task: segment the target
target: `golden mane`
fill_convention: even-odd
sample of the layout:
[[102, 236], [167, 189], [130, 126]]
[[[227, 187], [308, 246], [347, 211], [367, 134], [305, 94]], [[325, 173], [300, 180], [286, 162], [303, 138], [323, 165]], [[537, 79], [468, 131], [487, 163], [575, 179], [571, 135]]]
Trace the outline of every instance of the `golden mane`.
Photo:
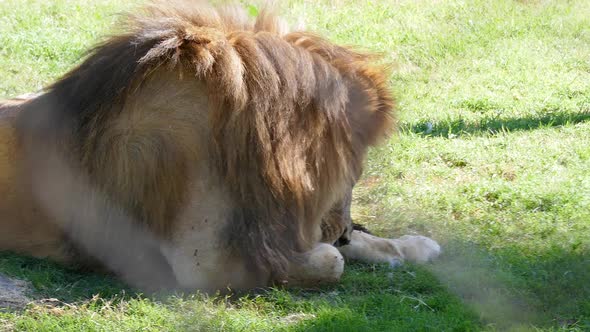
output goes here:
[[[237, 204], [227, 240], [238, 250], [249, 252], [255, 265], [271, 267], [277, 275], [284, 273], [286, 262], [307, 247], [316, 223], [321, 220], [326, 197], [342, 196], [354, 183], [360, 174], [366, 148], [388, 134], [393, 126], [393, 101], [387, 83], [387, 69], [373, 64], [373, 56], [333, 44], [314, 34], [306, 32], [287, 32], [284, 23], [266, 9], [254, 20], [238, 7], [215, 7], [186, 1], [153, 2], [128, 19], [125, 32], [112, 37], [93, 49], [83, 63], [49, 88], [45, 94], [28, 104], [29, 114], [20, 121], [21, 132], [29, 132], [35, 142], [66, 142], [69, 150], [75, 151], [70, 161], [80, 166], [89, 179], [112, 197], [120, 198], [128, 212], [158, 234], [165, 234], [183, 204], [191, 158], [186, 151], [174, 146], [174, 138], [162, 138], [158, 154], [130, 168], [142, 180], [140, 197], [126, 198], [125, 187], [113, 179], [104, 179], [98, 169], [102, 156], [99, 144], [105, 126], [124, 111], [127, 98], [135, 93], [152, 74], [162, 69], [177, 73], [181, 79], [196, 78], [204, 83], [210, 108], [209, 123], [212, 133], [208, 147], [216, 169], [229, 187]], [[38, 113], [32, 114], [41, 105], [53, 105], [45, 113], [52, 121], [42, 122]], [[148, 192], [149, 188], [160, 188], [158, 195]]]

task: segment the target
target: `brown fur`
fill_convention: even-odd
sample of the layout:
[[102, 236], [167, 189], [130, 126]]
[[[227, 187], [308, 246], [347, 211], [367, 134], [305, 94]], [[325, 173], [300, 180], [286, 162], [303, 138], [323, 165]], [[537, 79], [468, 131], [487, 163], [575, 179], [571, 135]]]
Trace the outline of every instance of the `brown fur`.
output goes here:
[[[340, 204], [360, 175], [367, 148], [379, 142], [393, 127], [393, 101], [387, 83], [387, 70], [375, 64], [375, 57], [333, 44], [314, 34], [306, 32], [285, 33], [284, 24], [268, 11], [263, 11], [255, 21], [250, 21], [242, 10], [231, 7], [218, 9], [193, 2], [155, 2], [128, 20], [125, 32], [110, 38], [92, 50], [82, 64], [47, 89], [46, 93], [19, 107], [16, 129], [1, 132], [3, 144], [23, 146], [23, 161], [10, 160], [6, 167], [28, 169], [34, 176], [30, 187], [43, 190], [54, 185], [35, 178], [55, 178], [54, 166], [63, 162], [71, 177], [92, 190], [70, 188], [81, 207], [91, 200], [96, 216], [83, 218], [67, 209], [56, 213], [50, 205], [64, 206], [68, 203], [43, 203], [48, 194], [23, 194], [20, 198], [41, 211], [39, 224], [58, 225], [66, 237], [93, 256], [118, 240], [122, 245], [129, 240], [97, 231], [113, 229], [127, 220], [160, 241], [173, 241], [188, 205], [195, 200], [190, 184], [205, 178], [219, 186], [228, 214], [224, 219], [220, 245], [244, 261], [249, 271], [271, 275], [273, 280], [285, 278], [289, 266], [321, 240], [320, 226], [330, 209]], [[103, 210], [113, 206], [126, 218], [116, 218]], [[67, 252], [56, 249], [51, 256], [64, 260]], [[12, 249], [8, 239], [0, 242], [0, 248]], [[149, 243], [136, 251], [157, 250]], [[5, 185], [13, 189], [19, 183]], [[60, 162], [51, 163], [56, 155]]]

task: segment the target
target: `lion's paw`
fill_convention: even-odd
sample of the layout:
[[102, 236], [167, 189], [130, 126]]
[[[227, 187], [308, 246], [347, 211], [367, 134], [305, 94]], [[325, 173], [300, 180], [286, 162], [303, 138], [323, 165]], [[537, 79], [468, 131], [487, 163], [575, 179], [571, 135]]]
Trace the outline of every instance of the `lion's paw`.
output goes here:
[[431, 261], [437, 258], [442, 252], [439, 244], [435, 241], [427, 237], [421, 236], [405, 235], [399, 238], [391, 240], [401, 252], [406, 260], [418, 263], [423, 263]]

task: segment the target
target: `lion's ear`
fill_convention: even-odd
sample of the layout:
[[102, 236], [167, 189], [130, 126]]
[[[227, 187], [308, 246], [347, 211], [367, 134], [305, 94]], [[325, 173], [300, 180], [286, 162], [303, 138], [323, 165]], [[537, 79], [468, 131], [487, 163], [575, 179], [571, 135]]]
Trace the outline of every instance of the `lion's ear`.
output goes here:
[[381, 142], [391, 134], [395, 126], [394, 107], [394, 100], [386, 86], [380, 82], [372, 81], [367, 84], [362, 84], [358, 82], [350, 82], [348, 100], [346, 110], [355, 141], [365, 146], [372, 146]]

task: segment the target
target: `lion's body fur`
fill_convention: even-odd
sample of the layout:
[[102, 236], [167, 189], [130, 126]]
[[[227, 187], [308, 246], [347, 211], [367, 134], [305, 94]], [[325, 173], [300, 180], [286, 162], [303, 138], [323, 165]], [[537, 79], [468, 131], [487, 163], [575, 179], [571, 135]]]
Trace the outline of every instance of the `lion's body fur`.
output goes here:
[[[186, 1], [175, 1], [170, 4], [154, 3], [128, 21], [126, 32], [110, 38], [92, 50], [82, 64], [48, 88], [44, 94], [20, 105], [5, 105], [0, 117], [0, 191], [7, 193], [20, 187], [27, 188], [14, 203], [5, 201], [1, 207], [0, 227], [11, 230], [7, 215], [18, 224], [48, 225], [47, 239], [29, 239], [39, 243], [57, 241], [55, 247], [41, 252], [12, 246], [10, 234], [0, 238], [0, 249], [9, 249], [69, 261], [74, 255], [68, 246], [74, 247], [122, 274], [149, 273], [149, 268], [169, 267], [182, 287], [218, 290], [230, 284], [241, 289], [287, 279], [292, 267], [311, 257], [324, 257], [329, 250], [313, 256], [322, 236], [320, 225], [330, 209], [341, 202], [359, 177], [367, 148], [389, 133], [393, 125], [393, 104], [383, 67], [372, 64], [374, 58], [331, 43], [315, 35], [303, 32], [287, 33], [279, 19], [264, 10], [254, 22], [243, 11], [234, 7], [218, 8]], [[129, 273], [124, 265], [137, 258], [148, 267]], [[28, 208], [40, 213], [23, 216], [13, 212]]]
[[0, 244], [2, 249], [23, 252], [40, 257], [52, 257], [59, 260], [64, 252], [62, 232], [57, 225], [51, 223], [35, 203], [33, 199], [26, 181], [26, 176], [22, 171], [23, 159], [22, 148], [17, 136], [16, 121], [22, 100], [13, 100], [0, 103], [0, 198], [0, 225], [2, 229], [0, 233]]

